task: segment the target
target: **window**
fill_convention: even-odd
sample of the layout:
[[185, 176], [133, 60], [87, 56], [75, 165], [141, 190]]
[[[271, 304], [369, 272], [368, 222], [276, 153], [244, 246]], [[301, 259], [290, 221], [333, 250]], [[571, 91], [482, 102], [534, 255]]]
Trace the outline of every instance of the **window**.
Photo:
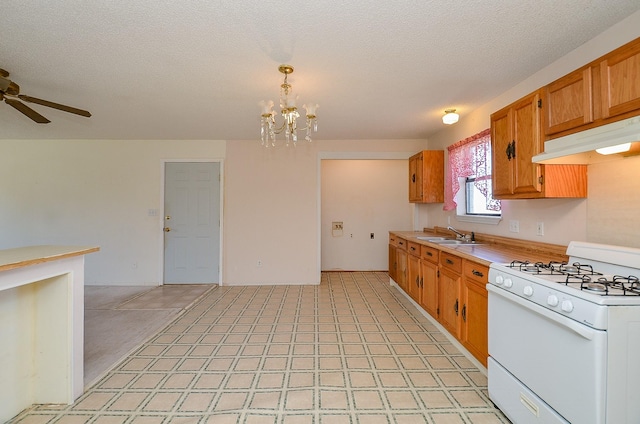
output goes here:
[[[448, 173], [445, 185], [445, 198], [444, 211], [456, 210], [458, 215], [462, 216], [495, 217], [501, 217], [501, 202], [492, 198], [491, 193], [492, 189], [491, 178], [491, 145], [490, 130], [488, 129], [473, 136], [458, 142], [448, 147], [449, 163]], [[459, 190], [463, 187], [464, 191]]]

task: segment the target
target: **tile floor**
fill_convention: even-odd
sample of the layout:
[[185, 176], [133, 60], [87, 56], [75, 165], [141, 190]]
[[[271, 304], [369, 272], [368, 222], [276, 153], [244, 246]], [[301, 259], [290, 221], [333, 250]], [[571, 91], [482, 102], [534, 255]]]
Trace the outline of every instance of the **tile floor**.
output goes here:
[[509, 422], [487, 399], [486, 377], [439, 332], [407, 299], [388, 283], [388, 274], [379, 272], [323, 273], [320, 286], [277, 286], [217, 287], [127, 357], [94, 385], [73, 405], [37, 405], [15, 418], [14, 423], [200, 423], [293, 424], [461, 423], [472, 424]]

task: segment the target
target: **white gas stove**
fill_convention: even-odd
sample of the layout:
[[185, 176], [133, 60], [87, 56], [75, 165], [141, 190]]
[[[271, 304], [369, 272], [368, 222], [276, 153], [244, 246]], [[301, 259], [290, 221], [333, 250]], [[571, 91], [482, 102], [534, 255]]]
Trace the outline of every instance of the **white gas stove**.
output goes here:
[[580, 423], [591, 424], [640, 422], [640, 404], [633, 395], [640, 373], [640, 249], [582, 242], [571, 242], [567, 250], [569, 261], [565, 263], [530, 263], [524, 258], [508, 264], [491, 264], [489, 274], [489, 393], [492, 401], [515, 423]]

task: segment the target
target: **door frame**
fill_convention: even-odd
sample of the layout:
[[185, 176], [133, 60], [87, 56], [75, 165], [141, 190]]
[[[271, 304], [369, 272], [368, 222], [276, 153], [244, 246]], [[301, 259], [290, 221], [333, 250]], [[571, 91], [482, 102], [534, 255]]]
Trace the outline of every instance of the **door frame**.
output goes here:
[[160, 276], [159, 285], [164, 285], [164, 258], [165, 238], [163, 233], [165, 212], [165, 193], [166, 163], [186, 163], [190, 162], [197, 163], [219, 163], [220, 167], [219, 186], [219, 191], [220, 195], [219, 202], [219, 214], [220, 218], [219, 231], [219, 262], [218, 283], [219, 287], [223, 285], [223, 236], [224, 221], [223, 217], [224, 205], [224, 159], [222, 158], [174, 159], [165, 158], [161, 160], [161, 171], [160, 198], [162, 215], [158, 216], [160, 225], [159, 228], [159, 263], [160, 267], [159, 274]]

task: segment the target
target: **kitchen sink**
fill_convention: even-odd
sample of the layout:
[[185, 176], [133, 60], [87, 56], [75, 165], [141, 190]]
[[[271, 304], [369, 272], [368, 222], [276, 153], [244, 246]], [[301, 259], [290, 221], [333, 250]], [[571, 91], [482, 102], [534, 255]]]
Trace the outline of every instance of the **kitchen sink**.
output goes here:
[[420, 240], [427, 241], [438, 244], [445, 245], [477, 245], [481, 244], [474, 241], [465, 240], [457, 239], [453, 239], [442, 237], [419, 236], [415, 237]]
[[438, 244], [445, 245], [477, 245], [481, 244], [474, 241], [455, 239], [443, 239], [445, 240], [433, 241], [433, 242]]
[[443, 237], [439, 237], [423, 236], [417, 236], [416, 238], [420, 240], [432, 242], [438, 242], [447, 240], [450, 240]]

